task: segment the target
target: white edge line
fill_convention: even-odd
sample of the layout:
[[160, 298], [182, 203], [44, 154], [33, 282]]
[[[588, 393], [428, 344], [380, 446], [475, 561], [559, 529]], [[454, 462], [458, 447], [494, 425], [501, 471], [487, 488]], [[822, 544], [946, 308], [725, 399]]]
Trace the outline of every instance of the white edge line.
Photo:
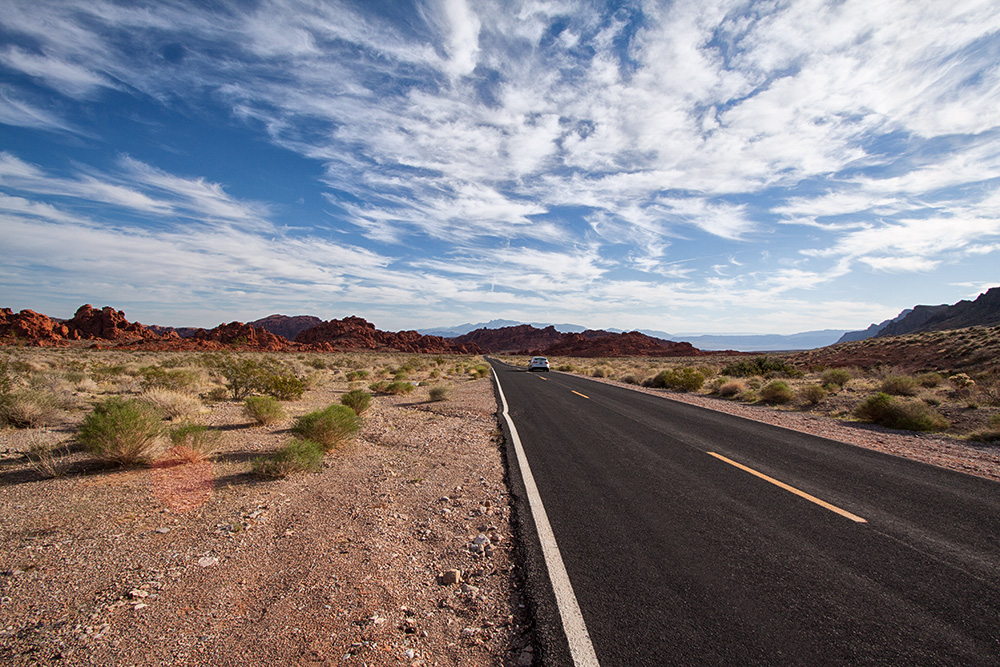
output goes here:
[[516, 428], [508, 412], [508, 406], [496, 370], [492, 368], [502, 403], [502, 413], [509, 427], [518, 463], [547, 568], [573, 661], [577, 667], [600, 667], [581, 611], [545, 510], [532, 474]]

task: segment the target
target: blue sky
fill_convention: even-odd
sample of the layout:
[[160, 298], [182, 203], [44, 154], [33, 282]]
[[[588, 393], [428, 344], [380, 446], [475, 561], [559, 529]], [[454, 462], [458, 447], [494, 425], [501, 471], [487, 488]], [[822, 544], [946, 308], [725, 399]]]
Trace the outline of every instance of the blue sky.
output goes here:
[[1000, 7], [994, 0], [722, 1], [635, 2], [439, 0], [139, 2], [4, 0], [0, 30], [0, 305], [67, 317], [82, 303], [116, 306], [143, 323], [208, 326], [276, 313], [366, 317], [382, 329], [423, 328], [499, 318], [695, 333], [787, 333], [825, 328], [862, 328], [918, 303], [950, 303], [1000, 283]]

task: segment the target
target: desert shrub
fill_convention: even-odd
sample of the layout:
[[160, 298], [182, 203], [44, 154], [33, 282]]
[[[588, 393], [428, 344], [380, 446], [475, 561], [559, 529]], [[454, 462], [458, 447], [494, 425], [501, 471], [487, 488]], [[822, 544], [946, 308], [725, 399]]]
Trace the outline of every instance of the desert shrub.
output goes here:
[[944, 378], [940, 373], [933, 372], [921, 373], [916, 377], [916, 381], [923, 387], [928, 388], [933, 388], [938, 386], [943, 382]]
[[576, 372], [577, 368], [570, 364], [562, 364], [555, 368], [556, 371], [565, 372]]
[[476, 379], [485, 377], [489, 374], [490, 370], [490, 366], [486, 364], [477, 364], [470, 369], [469, 373]]
[[301, 399], [307, 388], [307, 382], [293, 374], [287, 373], [275, 373], [265, 379], [262, 388], [263, 392], [280, 400], [289, 401], [293, 401]]
[[369, 377], [369, 372], [366, 370], [353, 370], [346, 373], [346, 379], [351, 382], [365, 379]]
[[57, 396], [51, 392], [22, 389], [11, 391], [0, 396], [0, 422], [18, 428], [36, 428], [55, 425], [59, 422], [60, 414]]
[[386, 393], [386, 390], [390, 383], [386, 381], [377, 381], [369, 385], [369, 390], [373, 393]]
[[759, 399], [756, 389], [748, 387], [741, 392], [739, 396], [739, 400], [744, 402], [751, 403], [757, 402]]
[[450, 387], [446, 385], [436, 385], [430, 389], [429, 396], [431, 401], [437, 402], [447, 400], [450, 393]]
[[328, 364], [323, 360], [318, 358], [314, 358], [304, 362], [309, 366], [316, 370], [324, 370], [328, 368]]
[[125, 400], [119, 397], [112, 397], [97, 405], [92, 412], [85, 417], [77, 435], [78, 440], [90, 454], [101, 460], [126, 465], [150, 461], [161, 448], [163, 431], [161, 414], [147, 403], [137, 400]]
[[277, 362], [267, 357], [255, 356], [245, 356], [239, 357], [223, 356], [211, 360], [212, 369], [226, 379], [226, 386], [230, 393], [233, 400], [241, 400], [253, 393], [265, 391], [269, 379], [278, 373]]
[[110, 382], [121, 376], [126, 374], [127, 370], [124, 365], [116, 364], [110, 364], [99, 362], [92, 365], [90, 369], [90, 373], [93, 380], [98, 383], [106, 382]]
[[745, 390], [742, 383], [735, 381], [729, 381], [721, 384], [718, 389], [718, 393], [721, 397], [730, 398], [738, 395]]
[[811, 405], [815, 405], [825, 399], [828, 393], [826, 389], [820, 385], [816, 384], [810, 384], [801, 388], [800, 395], [805, 402]]
[[591, 373], [592, 377], [597, 378], [603, 378], [607, 377], [607, 371], [603, 368], [596, 368]]
[[267, 478], [283, 478], [294, 473], [301, 472], [318, 471], [321, 467], [324, 451], [320, 444], [310, 440], [300, 439], [295, 439], [284, 445], [271, 455], [254, 459], [251, 464], [251, 472], [257, 476]]
[[668, 369], [661, 372], [646, 382], [646, 386], [657, 388], [661, 388], [674, 389], [687, 392], [699, 390], [703, 385], [705, 381], [705, 377], [700, 372], [690, 368], [683, 368], [681, 369]]
[[325, 451], [329, 451], [351, 436], [357, 433], [361, 427], [360, 417], [350, 408], [344, 405], [333, 404], [322, 410], [315, 411], [299, 417], [292, 429], [294, 433], [319, 444]]
[[415, 385], [409, 382], [393, 381], [395, 382], [388, 383], [383, 390], [384, 393], [395, 395], [405, 395], [410, 393], [415, 389]]
[[831, 368], [824, 371], [821, 376], [821, 381], [823, 385], [842, 387], [846, 386], [850, 382], [853, 377], [849, 370], [842, 368]]
[[634, 374], [627, 374], [622, 376], [620, 380], [621, 382], [634, 385], [638, 385], [641, 384], [641, 380]]
[[883, 380], [880, 386], [880, 391], [887, 394], [901, 396], [914, 396], [917, 392], [917, 383], [915, 379], [909, 376], [897, 376], [889, 376]]
[[775, 380], [762, 387], [760, 391], [760, 397], [764, 402], [772, 404], [785, 404], [791, 402], [795, 396], [794, 392], [787, 383], [779, 380]]
[[201, 408], [201, 402], [193, 396], [184, 392], [161, 388], [152, 388], [144, 392], [138, 399], [156, 408], [161, 414], [170, 419], [186, 418], [196, 414]]
[[855, 408], [854, 413], [859, 419], [892, 428], [905, 430], [924, 431], [940, 430], [948, 427], [948, 422], [929, 407], [918, 401], [900, 401], [883, 392], [879, 392], [865, 400]]
[[141, 385], [143, 389], [159, 388], [180, 391], [194, 389], [198, 383], [198, 376], [193, 371], [177, 369], [169, 370], [160, 366], [148, 366], [140, 369]]
[[743, 359], [729, 364], [722, 369], [721, 374], [725, 375], [746, 377], [751, 376], [762, 376], [772, 373], [783, 373], [791, 375], [798, 373], [797, 369], [779, 358], [763, 355]]
[[949, 382], [954, 388], [957, 395], [961, 398], [968, 398], [976, 384], [974, 380], [965, 373], [959, 373], [949, 377]]
[[166, 458], [173, 461], [198, 462], [205, 460], [213, 454], [217, 449], [221, 439], [221, 435], [219, 431], [200, 424], [187, 424], [171, 429], [169, 436], [173, 447], [168, 452]]
[[341, 398], [341, 404], [350, 408], [359, 416], [367, 411], [371, 404], [371, 395], [363, 390], [355, 389], [344, 394]]
[[1000, 406], [1000, 378], [987, 376], [979, 379], [976, 386], [979, 393], [986, 403], [993, 406]]
[[257, 424], [262, 425], [269, 425], [277, 422], [284, 418], [284, 409], [275, 397], [271, 396], [248, 396], [244, 401], [244, 413]]

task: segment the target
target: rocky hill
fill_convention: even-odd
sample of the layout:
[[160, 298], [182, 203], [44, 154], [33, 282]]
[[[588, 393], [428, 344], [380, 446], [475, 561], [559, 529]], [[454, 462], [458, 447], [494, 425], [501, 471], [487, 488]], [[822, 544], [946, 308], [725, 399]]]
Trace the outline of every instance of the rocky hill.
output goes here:
[[497, 353], [516, 353], [524, 351], [539, 351], [547, 348], [561, 341], [566, 334], [561, 333], [551, 326], [540, 329], [528, 324], [491, 329], [487, 328], [482, 328], [452, 339], [455, 343], [463, 345], [474, 344], [486, 352]]
[[560, 333], [553, 325], [540, 329], [529, 324], [495, 329], [479, 329], [451, 340], [464, 344], [474, 343], [488, 353], [529, 354], [541, 354], [552, 356], [596, 357], [601, 356], [696, 356], [707, 354], [688, 343], [679, 343], [656, 338], [636, 331], [621, 333], [616, 333], [600, 330], [587, 330], [577, 333]]
[[934, 306], [918, 305], [906, 316], [885, 326], [877, 335], [881, 337], [923, 332], [949, 330], [977, 326], [985, 326], [990, 327], [1000, 325], [1000, 287], [995, 287], [980, 295], [973, 301], [963, 300], [951, 305], [940, 305]]
[[10, 308], [0, 308], [0, 338], [12, 342], [21, 342], [38, 346], [56, 346], [64, 342], [101, 340], [123, 342], [177, 338], [176, 335], [161, 336], [138, 322], [129, 322], [125, 317], [124, 312], [108, 307], [98, 310], [87, 303], [79, 308], [71, 319], [61, 322], [30, 310], [23, 310], [15, 314]]
[[437, 353], [482, 354], [482, 349], [474, 343], [465, 343], [434, 336], [426, 336], [414, 331], [388, 332], [379, 330], [371, 323], [362, 318], [352, 316], [339, 320], [333, 319], [303, 331], [296, 336], [295, 342], [316, 351], [373, 350], [394, 350], [413, 353]]
[[246, 323], [254, 327], [260, 328], [291, 341], [295, 339], [298, 334], [307, 329], [314, 327], [323, 323], [321, 318], [307, 315], [289, 316], [277, 314], [273, 314], [263, 318]]

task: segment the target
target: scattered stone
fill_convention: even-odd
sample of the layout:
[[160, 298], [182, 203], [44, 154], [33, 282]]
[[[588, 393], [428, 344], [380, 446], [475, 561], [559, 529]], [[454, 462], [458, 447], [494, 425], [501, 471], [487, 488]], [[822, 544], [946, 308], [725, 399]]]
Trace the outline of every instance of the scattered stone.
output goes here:
[[461, 582], [462, 574], [461, 570], [455, 569], [448, 569], [440, 575], [440, 581], [442, 585], [453, 585]]
[[172, 531], [171, 530], [171, 529], [167, 527], [162, 527], [157, 529], [156, 528], [156, 532], [162, 534], [166, 534]]
[[197, 561], [198, 565], [204, 568], [210, 567], [218, 564], [219, 560], [218, 557], [208, 556], [203, 556]]

